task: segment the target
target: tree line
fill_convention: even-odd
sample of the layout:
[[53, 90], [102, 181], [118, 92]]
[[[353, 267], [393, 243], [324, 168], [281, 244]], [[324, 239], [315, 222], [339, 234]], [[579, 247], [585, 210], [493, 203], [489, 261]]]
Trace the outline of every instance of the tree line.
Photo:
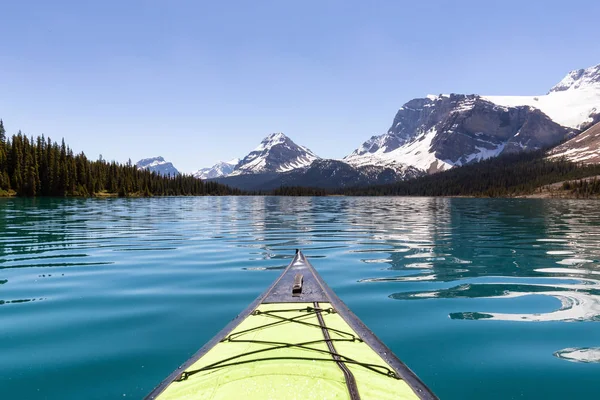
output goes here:
[[279, 188], [275, 189], [268, 194], [276, 196], [323, 196], [330, 194], [329, 190], [322, 188], [317, 188], [297, 186], [282, 186]]
[[577, 179], [600, 174], [600, 165], [587, 165], [571, 162], [564, 159], [552, 160], [546, 158], [546, 151], [540, 151], [511, 154], [485, 160], [472, 164], [442, 172], [392, 184], [362, 188], [351, 188], [340, 192], [344, 194], [363, 195], [402, 195], [425, 196], [466, 196], [489, 197], [508, 197], [533, 193], [542, 187], [553, 183], [571, 179]]
[[[586, 165], [567, 161], [563, 159], [555, 160], [547, 160], [545, 151], [527, 152], [505, 155], [430, 175], [391, 184], [333, 189], [322, 189], [291, 187], [281, 187], [272, 194], [297, 196], [304, 195], [343, 195], [366, 196], [449, 196], [506, 197], [534, 193], [542, 187], [550, 184], [567, 180], [575, 180], [600, 174], [600, 165]], [[572, 186], [582, 194], [595, 194], [599, 184], [573, 182]]]
[[66, 145], [63, 139], [60, 145], [43, 135], [36, 137], [23, 135], [20, 131], [8, 139], [2, 120], [0, 120], [0, 193], [14, 193], [20, 196], [90, 196], [102, 194], [115, 194], [122, 196], [236, 195], [243, 192], [215, 182], [205, 182], [190, 175], [165, 176], [146, 170], [141, 170], [131, 163], [121, 164], [114, 161], [108, 162], [100, 158], [94, 161], [88, 159], [83, 152], [76, 154]]
[[576, 197], [579, 198], [597, 197], [600, 196], [600, 180], [596, 177], [590, 179], [582, 179], [574, 181], [567, 181], [562, 183], [562, 189], [569, 192]]
[[[211, 181], [203, 181], [188, 175], [166, 176], [138, 168], [130, 162], [123, 164], [105, 161], [101, 157], [94, 161], [88, 159], [83, 152], [76, 154], [63, 141], [59, 144], [43, 136], [29, 137], [19, 132], [8, 139], [1, 119], [0, 122], [0, 194], [13, 193], [22, 196], [90, 196], [99, 195], [140, 196], [203, 195], [239, 195], [248, 193]], [[534, 151], [500, 156], [446, 171], [409, 180], [383, 185], [330, 189], [293, 186], [287, 187], [283, 186], [270, 192], [253, 192], [257, 195], [302, 196], [345, 195], [370, 196], [459, 196], [504, 197], [533, 193], [542, 187], [556, 182], [569, 181], [563, 185], [563, 190], [568, 190], [577, 196], [586, 197], [600, 194], [600, 181], [580, 180], [583, 178], [600, 175], [600, 165], [586, 165], [563, 160], [547, 160], [545, 151]]]

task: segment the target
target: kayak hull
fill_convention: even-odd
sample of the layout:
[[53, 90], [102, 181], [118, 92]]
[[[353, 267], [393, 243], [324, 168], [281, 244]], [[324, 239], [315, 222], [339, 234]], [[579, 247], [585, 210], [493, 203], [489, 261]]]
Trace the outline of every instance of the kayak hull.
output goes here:
[[437, 398], [349, 309], [325, 283], [301, 252], [297, 252], [291, 263], [275, 282], [245, 310], [179, 368], [170, 375], [145, 398], [150, 399], [226, 399], [235, 398], [258, 399], [300, 399], [304, 398], [327, 399], [433, 399]]

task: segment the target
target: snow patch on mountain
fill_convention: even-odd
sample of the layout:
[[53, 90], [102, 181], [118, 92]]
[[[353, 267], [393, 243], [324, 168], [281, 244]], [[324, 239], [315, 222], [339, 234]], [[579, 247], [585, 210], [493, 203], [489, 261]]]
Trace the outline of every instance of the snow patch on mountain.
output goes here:
[[492, 144], [492, 148], [489, 149], [484, 147], [476, 146], [477, 152], [464, 156], [456, 162], [452, 163], [451, 161], [447, 162], [449, 164], [455, 166], [461, 166], [469, 163], [483, 160], [491, 158], [496, 157], [502, 153], [506, 147], [507, 142], [503, 142], [498, 144]]
[[[409, 165], [426, 171], [432, 169], [439, 171], [448, 169], [452, 167], [454, 163], [438, 160], [435, 155], [435, 151], [431, 151], [431, 144], [437, 133], [437, 129], [433, 128], [420, 134], [411, 140], [404, 142], [401, 146], [394, 149], [386, 145], [390, 137], [390, 133], [382, 135], [382, 137], [373, 137], [350, 155], [343, 159], [344, 161], [356, 167], [363, 167], [369, 165], [392, 168], [398, 172], [404, 171]], [[369, 149], [378, 149], [373, 152], [369, 152]]]

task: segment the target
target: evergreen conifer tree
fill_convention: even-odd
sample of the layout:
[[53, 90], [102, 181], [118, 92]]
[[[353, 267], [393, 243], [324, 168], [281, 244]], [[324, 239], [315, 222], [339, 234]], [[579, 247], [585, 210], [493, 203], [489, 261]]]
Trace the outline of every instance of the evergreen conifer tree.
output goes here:
[[10, 183], [8, 177], [8, 168], [7, 161], [8, 163], [7, 155], [6, 138], [4, 125], [2, 120], [0, 118], [0, 190], [9, 189]]
[[125, 165], [106, 161], [101, 157], [96, 161], [89, 161], [83, 153], [75, 155], [62, 139], [61, 145], [43, 136], [30, 138], [19, 132], [11, 138], [6, 137], [3, 123], [0, 119], [0, 190], [14, 189], [19, 196], [87, 196], [106, 191], [124, 196], [137, 195], [151, 196], [156, 195], [173, 195], [240, 194], [240, 191], [215, 183], [207, 190], [199, 179], [183, 175], [175, 177], [164, 176], [145, 170], [138, 170], [130, 159]]

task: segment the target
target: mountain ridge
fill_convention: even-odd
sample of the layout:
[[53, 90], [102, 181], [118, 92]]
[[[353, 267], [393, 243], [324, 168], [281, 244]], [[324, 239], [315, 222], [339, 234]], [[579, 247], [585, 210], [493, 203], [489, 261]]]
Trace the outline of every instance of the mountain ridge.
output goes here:
[[437, 172], [499, 155], [505, 152], [515, 152], [527, 150], [535, 150], [563, 141], [569, 134], [569, 130], [555, 123], [538, 110], [528, 106], [510, 107], [501, 106], [486, 100], [478, 95], [450, 94], [413, 99], [399, 109], [390, 128], [385, 134], [371, 138], [343, 160], [355, 166], [375, 165], [386, 167], [409, 166], [431, 173]]
[[598, 64], [587, 68], [570, 71], [559, 83], [552, 87], [547, 94], [554, 92], [565, 91], [571, 89], [579, 89], [583, 86], [588, 86], [596, 84], [600, 84], [600, 64]]
[[390, 127], [384, 134], [373, 136], [341, 160], [322, 159], [305, 147], [297, 145], [281, 132], [268, 135], [261, 144], [240, 161], [230, 173], [220, 170], [219, 178], [248, 175], [248, 178], [236, 178], [236, 182], [254, 178], [258, 182], [271, 184], [276, 181], [290, 185], [308, 184], [328, 179], [342, 186], [347, 185], [339, 179], [344, 175], [348, 181], [361, 186], [370, 179], [377, 184], [383, 176], [385, 181], [406, 179], [417, 174], [438, 172], [505, 154], [549, 148], [568, 140], [600, 118], [600, 65], [571, 71], [545, 95], [533, 96], [488, 96], [476, 94], [451, 94], [431, 95], [410, 100], [400, 107]]
[[[407, 101], [397, 112], [391, 127], [383, 135], [372, 136], [343, 160], [355, 166], [371, 165], [398, 169], [403, 165], [414, 167], [430, 173], [438, 172], [509, 152], [530, 151], [555, 145], [575, 135], [594, 121], [600, 110], [600, 64], [584, 69], [571, 71], [545, 95], [535, 96], [496, 96], [453, 94], [432, 95]], [[511, 135], [507, 136], [507, 126]]]
[[309, 149], [303, 146], [298, 145], [280, 131], [279, 133], [273, 133], [264, 138], [259, 145], [247, 155], [241, 159], [229, 176], [263, 173], [278, 173], [287, 172], [292, 170], [309, 166], [315, 160], [320, 158]]
[[236, 158], [228, 161], [220, 161], [211, 167], [202, 168], [192, 173], [193, 176], [200, 179], [210, 179], [217, 178], [229, 175], [234, 169], [236, 165], [240, 162], [240, 158]]
[[161, 155], [156, 157], [152, 157], [139, 160], [135, 165], [138, 169], [149, 170], [165, 176], [169, 175], [174, 176], [181, 174], [174, 166], [171, 162], [167, 162]]

